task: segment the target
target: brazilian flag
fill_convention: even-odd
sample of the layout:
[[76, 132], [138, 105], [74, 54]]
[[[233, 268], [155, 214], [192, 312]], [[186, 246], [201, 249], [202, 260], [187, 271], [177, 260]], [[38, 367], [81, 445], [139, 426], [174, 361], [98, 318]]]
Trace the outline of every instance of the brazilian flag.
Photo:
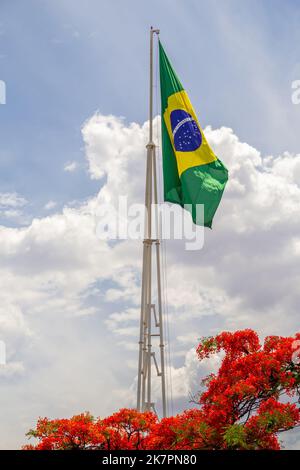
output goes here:
[[[221, 199], [228, 177], [228, 170], [216, 156], [210, 147], [201, 128], [194, 110], [188, 96], [170, 63], [160, 42], [159, 44], [161, 100], [162, 116], [162, 142], [164, 189], [164, 201], [180, 204], [183, 208], [186, 204], [192, 216], [194, 223], [211, 228], [213, 218]], [[202, 204], [204, 208], [204, 220], [198, 220], [196, 208], [197, 204]]]

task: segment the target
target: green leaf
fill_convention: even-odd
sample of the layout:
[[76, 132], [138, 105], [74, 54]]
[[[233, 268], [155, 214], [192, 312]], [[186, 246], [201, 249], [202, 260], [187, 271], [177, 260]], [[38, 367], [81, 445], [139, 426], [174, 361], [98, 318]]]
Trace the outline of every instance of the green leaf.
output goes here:
[[237, 449], [235, 448], [243, 449], [247, 449], [246, 434], [244, 428], [244, 426], [240, 424], [235, 424], [228, 427], [225, 432], [224, 435], [225, 442], [227, 443], [228, 448]]

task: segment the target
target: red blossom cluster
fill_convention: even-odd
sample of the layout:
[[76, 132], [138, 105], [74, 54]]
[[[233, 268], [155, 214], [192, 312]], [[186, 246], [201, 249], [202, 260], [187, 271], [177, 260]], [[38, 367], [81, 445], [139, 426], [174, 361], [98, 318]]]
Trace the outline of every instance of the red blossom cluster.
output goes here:
[[209, 375], [204, 381], [205, 391], [199, 395], [198, 408], [188, 410], [178, 415], [159, 420], [155, 414], [150, 412], [140, 413], [135, 410], [123, 409], [105, 419], [94, 419], [88, 412], [68, 419], [51, 420], [44, 418], [39, 420], [35, 429], [30, 431], [28, 435], [37, 439], [37, 444], [24, 446], [25, 450], [90, 449], [100, 450], [137, 449], [158, 450], [175, 449], [246, 449], [250, 450], [267, 449], [280, 449], [278, 433], [291, 429], [300, 424], [299, 402], [300, 390], [300, 366], [295, 353], [295, 345], [299, 344], [300, 334], [293, 337], [269, 336], [261, 346], [257, 333], [249, 329], [232, 333], [224, 332], [214, 337], [204, 338], [196, 349], [200, 361], [223, 351], [224, 357], [218, 373]]
[[25, 450], [89, 450], [143, 449], [145, 440], [149, 433], [149, 431], [157, 422], [157, 416], [151, 412], [140, 413], [135, 410], [129, 409], [121, 409], [116, 413], [105, 419], [95, 419], [90, 413], [86, 413], [67, 419], [48, 420], [47, 418], [39, 419], [36, 428], [30, 431], [27, 435], [37, 438], [39, 442], [36, 446], [28, 445], [23, 448]]

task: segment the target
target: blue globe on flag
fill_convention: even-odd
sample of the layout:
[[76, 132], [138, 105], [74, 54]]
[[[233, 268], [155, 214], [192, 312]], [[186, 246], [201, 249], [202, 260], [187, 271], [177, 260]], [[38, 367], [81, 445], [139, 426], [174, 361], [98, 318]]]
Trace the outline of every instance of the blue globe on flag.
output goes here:
[[184, 110], [180, 109], [172, 110], [170, 117], [175, 149], [181, 152], [190, 152], [195, 150], [201, 146], [202, 140], [202, 135], [200, 130], [196, 122], [191, 115]]

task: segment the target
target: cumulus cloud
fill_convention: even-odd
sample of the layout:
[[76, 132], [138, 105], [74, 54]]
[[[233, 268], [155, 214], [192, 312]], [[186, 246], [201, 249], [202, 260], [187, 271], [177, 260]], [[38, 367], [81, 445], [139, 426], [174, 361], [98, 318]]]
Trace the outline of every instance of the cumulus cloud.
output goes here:
[[[88, 408], [95, 414], [106, 414], [118, 407], [134, 401], [134, 387], [140, 295], [141, 241], [120, 241], [114, 244], [98, 239], [96, 234], [97, 210], [102, 203], [116, 204], [120, 195], [128, 196], [129, 203], [143, 203], [144, 197], [145, 157], [148, 124], [127, 123], [118, 117], [96, 114], [84, 124], [82, 131], [90, 177], [99, 181], [100, 191], [85, 202], [33, 221], [23, 228], [0, 227], [0, 279], [4, 301], [0, 316], [0, 338], [6, 342], [9, 362], [20, 366], [11, 366], [11, 373], [2, 378], [4, 384], [0, 393], [9, 393], [13, 402], [26, 409], [24, 427], [19, 434], [19, 440], [39, 415], [68, 415]], [[163, 242], [162, 254], [164, 273], [164, 306], [168, 306], [172, 354], [173, 396], [177, 408], [186, 406], [189, 393], [197, 393], [201, 375], [206, 375], [205, 366], [198, 363], [193, 349], [199, 337], [215, 333], [223, 329], [256, 328], [262, 334], [291, 334], [298, 328], [300, 235], [297, 220], [300, 197], [298, 181], [300, 155], [285, 154], [273, 157], [261, 155], [258, 150], [243, 142], [228, 128], [213, 129], [209, 126], [205, 130], [208, 141], [229, 169], [230, 179], [215, 219], [213, 230], [206, 230], [204, 248], [198, 252], [184, 251], [184, 241]], [[12, 209], [23, 205], [21, 196], [5, 194], [0, 200]], [[23, 403], [12, 388], [12, 376], [22, 388], [27, 386]], [[60, 396], [53, 388], [58, 379], [60, 384]], [[31, 393], [36, 397], [36, 405], [32, 404]], [[160, 120], [156, 117], [154, 126], [159, 126]], [[207, 372], [214, 365], [208, 363]]]
[[[257, 149], [240, 141], [230, 128], [214, 129], [207, 127], [205, 133], [214, 150], [229, 168], [230, 178], [223, 200], [216, 216], [213, 231], [206, 232], [204, 249], [195, 255], [185, 251], [181, 242], [168, 242], [168, 299], [174, 312], [179, 312], [177, 321], [185, 323], [187, 318], [217, 315], [224, 326], [229, 328], [249, 326], [257, 327], [266, 332], [271, 329], [275, 333], [284, 330], [287, 334], [295, 328], [299, 297], [297, 286], [298, 275], [295, 268], [298, 262], [297, 242], [299, 235], [297, 220], [300, 198], [300, 191], [297, 178], [299, 155], [285, 154], [275, 157], [263, 157]], [[126, 126], [123, 120], [110, 116], [95, 115], [83, 128], [83, 135], [86, 145], [86, 154], [92, 178], [106, 180], [98, 196], [98, 202], [109, 201], [114, 203], [120, 194], [127, 194], [130, 201], [143, 201], [145, 161], [144, 147], [147, 140], [147, 122], [142, 127], [135, 123]], [[159, 118], [155, 118], [155, 125], [159, 125]], [[110, 293], [116, 297], [117, 289]], [[187, 315], [181, 315], [183, 308]]]

